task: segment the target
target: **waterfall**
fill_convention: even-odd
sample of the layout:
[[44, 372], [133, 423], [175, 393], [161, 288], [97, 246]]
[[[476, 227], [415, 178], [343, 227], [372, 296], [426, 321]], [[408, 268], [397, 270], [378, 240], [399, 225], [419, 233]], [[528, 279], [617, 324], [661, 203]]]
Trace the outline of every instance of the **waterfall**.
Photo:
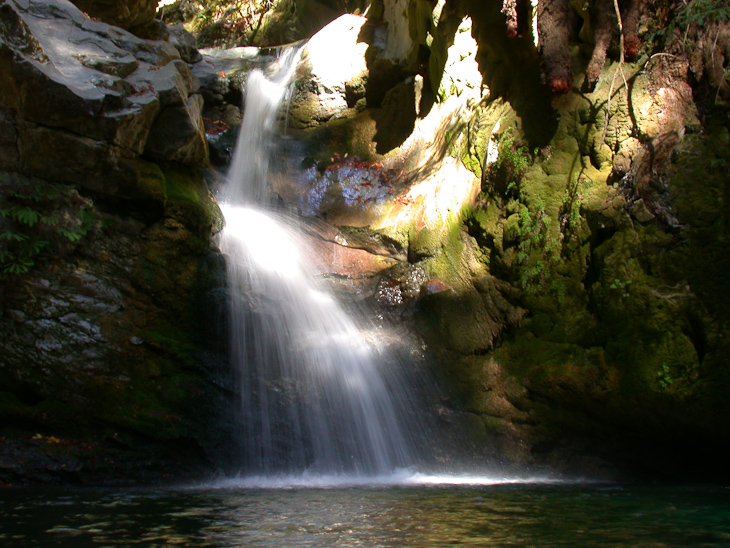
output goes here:
[[230, 352], [240, 388], [240, 439], [242, 468], [246, 473], [265, 474], [300, 473], [378, 475], [409, 465], [408, 449], [399, 421], [402, 416], [393, 397], [393, 373], [385, 369], [371, 346], [364, 342], [354, 323], [332, 297], [316, 287], [307, 271], [306, 255], [294, 221], [266, 208], [268, 165], [275, 121], [298, 57], [293, 51], [280, 59], [278, 69], [269, 77], [256, 68], [247, 79], [244, 115], [226, 187], [220, 201], [227, 225], [219, 237], [219, 245], [226, 258], [230, 302], [229, 309]]

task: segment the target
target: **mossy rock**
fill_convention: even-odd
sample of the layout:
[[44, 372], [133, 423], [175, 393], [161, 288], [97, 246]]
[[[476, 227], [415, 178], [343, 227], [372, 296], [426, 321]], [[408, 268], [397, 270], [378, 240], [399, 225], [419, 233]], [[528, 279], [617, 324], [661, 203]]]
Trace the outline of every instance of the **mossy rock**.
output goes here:
[[223, 225], [223, 216], [217, 203], [210, 192], [202, 175], [194, 169], [169, 166], [163, 166], [165, 189], [165, 214], [195, 231], [201, 231], [209, 236], [219, 231]]

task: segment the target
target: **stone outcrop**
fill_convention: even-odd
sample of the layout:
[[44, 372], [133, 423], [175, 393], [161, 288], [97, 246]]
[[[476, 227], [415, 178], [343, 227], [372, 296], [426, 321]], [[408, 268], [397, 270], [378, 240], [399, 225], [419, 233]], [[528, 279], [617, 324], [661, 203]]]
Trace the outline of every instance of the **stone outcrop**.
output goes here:
[[[714, 105], [703, 89], [710, 82], [715, 97], [723, 97], [725, 82], [708, 73], [707, 82], [692, 89], [689, 72], [704, 53], [701, 44], [691, 57], [658, 56], [621, 66], [629, 86], [626, 90], [616, 62], [592, 62], [577, 49], [570, 50], [566, 28], [557, 29], [560, 55], [547, 55], [561, 67], [552, 90], [540, 82], [546, 69], [533, 42], [494, 31], [504, 26], [503, 14], [479, 2], [456, 2], [446, 7], [432, 32], [429, 71], [410, 67], [416, 74], [374, 80], [373, 39], [388, 34], [371, 33], [386, 16], [375, 11], [357, 38], [369, 42], [365, 71], [357, 79], [366, 90], [347, 104], [347, 86], [334, 87], [339, 107], [328, 112], [316, 98], [321, 91], [306, 74], [294, 99], [295, 115], [309, 92], [312, 106], [299, 126], [305, 136], [308, 169], [296, 184], [310, 189], [306, 199], [297, 201], [282, 175], [277, 190], [284, 201], [310, 214], [326, 215], [335, 224], [357, 225], [394, 239], [405, 252], [395, 265], [379, 273], [367, 291], [383, 316], [416, 326], [439, 364], [434, 370], [451, 394], [451, 410], [459, 410], [484, 451], [497, 449], [508, 460], [530, 466], [546, 464], [563, 472], [604, 476], [619, 473], [690, 475], [683, 462], [715, 470], [730, 447], [727, 431], [727, 405], [721, 394], [726, 381], [725, 302], [728, 292], [717, 284], [725, 262], [701, 259], [702, 241], [716, 258], [724, 255], [725, 230], [712, 222], [726, 215], [711, 197], [724, 185], [708, 165], [725, 166], [726, 107]], [[411, 146], [428, 116], [417, 94], [402, 93], [409, 80], [435, 86], [444, 98], [473, 93], [459, 112], [460, 124], [435, 126], [449, 143], [417, 168], [410, 162], [426, 149]], [[469, 179], [461, 174], [443, 177], [445, 165], [453, 160], [480, 180], [481, 192], [463, 218], [431, 215], [440, 192], [420, 193], [436, 170], [450, 186]], [[469, 34], [477, 40], [481, 89], [469, 88], [445, 53], [463, 36], [461, 20], [468, 15], [473, 19]], [[398, 128], [393, 115], [414, 110], [414, 122], [406, 141], [379, 148], [379, 127]], [[716, 457], [694, 449], [716, 444]], [[407, 55], [391, 66], [408, 67]], [[699, 119], [696, 107], [709, 114]], [[677, 449], [676, 438], [688, 442]]]
[[[165, 42], [147, 42], [117, 28], [89, 19], [65, 0], [26, 5], [9, 0], [1, 7], [4, 32], [1, 62], [5, 76], [0, 93], [0, 103], [13, 121], [17, 152], [4, 167], [14, 164], [27, 174], [81, 185], [101, 193], [114, 194], [119, 190], [145, 193], [144, 184], [138, 179], [140, 158], [149, 145], [148, 158], [160, 160], [178, 160], [191, 165], [205, 166], [207, 151], [200, 115], [200, 101], [193, 95], [200, 85], [173, 46]], [[155, 145], [170, 123], [176, 126], [176, 137], [186, 150], [182, 156], [171, 158], [169, 152]], [[70, 157], [77, 161], [63, 161]], [[68, 44], [74, 44], [70, 53]]]
[[[423, 334], [442, 358], [441, 378], [452, 387], [453, 400], [482, 421], [474, 436], [502, 448], [509, 459], [531, 465], [547, 462], [553, 469], [599, 475], [620, 472], [681, 476], [723, 471], [717, 466], [729, 453], [727, 400], [719, 396], [727, 378], [727, 313], [717, 303], [727, 301], [727, 291], [716, 284], [726, 264], [698, 259], [702, 256], [724, 256], [726, 229], [718, 224], [708, 230], [709, 218], [720, 224], [726, 215], [712, 197], [723, 184], [709, 166], [726, 165], [727, 108], [702, 92], [711, 83], [713, 98], [722, 97], [723, 84], [710, 78], [692, 88], [691, 61], [702, 57], [701, 45], [692, 54], [662, 55], [619, 66], [616, 61], [589, 65], [600, 73], [585, 74], [590, 60], [575, 50], [560, 66], [571, 66], [575, 83], [560, 87], [565, 96], [555, 100], [539, 85], [540, 61], [532, 43], [509, 40], [493, 30], [503, 23], [497, 10], [478, 12], [468, 2], [465, 11], [474, 18], [473, 32], [479, 44], [478, 62], [489, 92], [451, 147], [481, 180], [481, 194], [462, 226], [477, 243], [477, 251], [490, 275], [514, 290], [499, 294], [527, 313], [502, 317], [497, 323], [508, 326], [496, 339], [489, 333], [489, 321], [475, 320], [486, 332], [456, 328], [461, 317], [469, 325], [477, 314], [447, 292], [439, 301], [453, 300], [463, 316], [445, 306], [438, 312], [423, 307]], [[511, 59], [512, 74], [504, 72], [505, 59]], [[474, 290], [468, 286], [456, 292], [466, 297]], [[457, 271], [464, 265], [451, 261]]]
[[[173, 43], [143, 40], [118, 27], [91, 19], [66, 0], [36, 2], [0, 1], [0, 233], [0, 403], [0, 482], [112, 481], [159, 477], [163, 473], [189, 474], [210, 465], [205, 452], [216, 432], [217, 403], [193, 411], [192, 401], [221, 402], [225, 395], [225, 369], [210, 369], [217, 359], [196, 340], [202, 293], [219, 269], [206, 267], [211, 235], [221, 227], [221, 216], [203, 177], [208, 160], [197, 80]], [[126, 26], [139, 20], [134, 14], [112, 10], [102, 17]], [[122, 4], [111, 2], [99, 7], [122, 8]]]

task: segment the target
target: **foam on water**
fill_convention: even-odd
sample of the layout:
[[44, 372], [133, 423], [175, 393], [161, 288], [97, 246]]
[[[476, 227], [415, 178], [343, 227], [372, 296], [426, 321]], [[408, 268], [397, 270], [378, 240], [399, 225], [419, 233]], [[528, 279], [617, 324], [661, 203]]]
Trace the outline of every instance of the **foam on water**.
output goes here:
[[400, 469], [388, 474], [373, 475], [335, 474], [311, 474], [305, 473], [294, 475], [256, 475], [222, 479], [198, 486], [198, 488], [229, 489], [328, 489], [351, 488], [406, 487], [471, 486], [484, 486], [514, 484], [547, 484], [566, 483], [566, 481], [545, 476], [510, 476], [470, 474], [435, 474], [419, 472], [409, 469]]

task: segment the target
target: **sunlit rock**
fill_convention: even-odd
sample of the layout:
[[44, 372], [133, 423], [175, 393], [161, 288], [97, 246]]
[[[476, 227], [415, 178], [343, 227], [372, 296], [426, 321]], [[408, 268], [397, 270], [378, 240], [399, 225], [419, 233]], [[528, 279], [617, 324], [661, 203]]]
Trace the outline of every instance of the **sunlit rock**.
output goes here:
[[[117, 158], [133, 158], [143, 153], [149, 134], [165, 106], [196, 104], [197, 100], [189, 99], [200, 85], [170, 43], [144, 41], [121, 29], [89, 19], [71, 4], [62, 0], [52, 0], [42, 3], [7, 2], [0, 13], [5, 28], [14, 30], [0, 38], [1, 64], [5, 77], [1, 86], [0, 103], [16, 115], [4, 119], [10, 124], [17, 136], [17, 165], [25, 166], [30, 174], [53, 178], [55, 169], [63, 181], [82, 183], [101, 190], [111, 174], [120, 172]], [[195, 145], [188, 143], [195, 138], [200, 121], [199, 108], [177, 109], [178, 128], [188, 128], [186, 147], [196, 147], [195, 151], [177, 155], [171, 151], [164, 158], [199, 164], [208, 163], [204, 140], [198, 139]], [[80, 159], [76, 166], [62, 160], [67, 154]], [[48, 154], [39, 154], [39, 146], [48, 146]]]
[[[330, 111], [317, 94], [306, 91], [314, 79], [307, 76], [300, 80], [290, 110], [290, 126], [308, 129], [302, 134], [310, 149], [329, 155], [323, 158], [315, 156], [319, 161], [296, 175], [296, 182], [283, 177], [275, 182], [275, 189], [285, 200], [295, 200], [299, 208], [307, 215], [323, 214], [334, 223], [396, 231], [412, 225], [417, 230], [443, 228], [448, 218], [457, 216], [463, 205], [473, 201], [479, 188], [479, 180], [448, 152], [447, 134], [471, 111], [483, 91], [480, 74], [475, 59], [477, 46], [470, 34], [470, 20], [466, 17], [458, 27], [457, 36], [446, 53], [444, 85], [455, 91], [430, 108], [424, 108], [423, 97], [424, 80], [421, 75], [404, 77], [385, 92], [379, 108], [371, 108], [364, 97], [353, 101], [357, 96], [346, 83], [353, 75], [363, 74], [362, 83], [366, 88], [371, 84], [365, 62], [347, 65], [331, 89], [338, 89], [338, 106]], [[358, 28], [364, 27], [365, 19], [354, 16], [343, 16], [312, 39], [316, 43], [327, 44], [329, 30], [346, 29], [344, 36], [348, 41], [338, 41], [338, 50], [346, 51], [364, 48]], [[333, 83], [336, 64], [331, 64], [324, 80]], [[308, 61], [306, 50], [303, 63], [305, 71], [319, 64]], [[323, 62], [335, 55], [330, 47], [322, 58]], [[313, 111], [304, 107], [311, 101]], [[303, 117], [297, 127], [297, 116]], [[338, 117], [345, 118], [340, 124]]]
[[325, 27], [308, 41], [303, 52], [298, 75], [297, 88], [289, 109], [290, 123], [293, 128], [312, 127], [347, 114], [353, 114], [347, 109], [353, 109], [365, 95], [365, 83], [367, 75], [365, 55], [369, 45], [359, 40], [361, 29], [366, 21], [364, 17], [348, 14], [342, 16]]
[[197, 43], [196, 38], [181, 25], [172, 25], [168, 27], [170, 35], [170, 42], [178, 51], [182, 59], [188, 63], [197, 63], [203, 58], [197, 47]]

